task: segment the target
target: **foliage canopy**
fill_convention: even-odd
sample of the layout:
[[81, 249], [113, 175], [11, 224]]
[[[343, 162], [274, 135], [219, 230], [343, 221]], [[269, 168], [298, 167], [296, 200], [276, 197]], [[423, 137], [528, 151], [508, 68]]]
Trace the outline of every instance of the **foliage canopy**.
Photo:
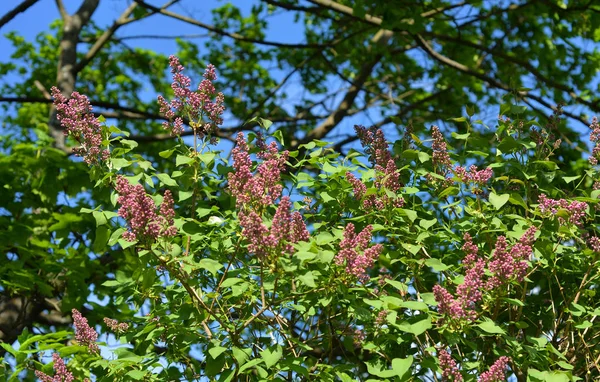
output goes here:
[[[57, 1], [62, 18], [32, 43], [12, 32], [6, 35], [15, 47], [12, 61], [0, 64], [1, 74], [20, 74], [22, 81], [1, 83], [5, 110], [0, 161], [0, 234], [2, 249], [0, 275], [0, 372], [9, 380], [74, 376], [79, 380], [343, 380], [505, 380], [504, 372], [520, 381], [592, 380], [599, 377], [598, 229], [595, 216], [600, 184], [597, 164], [600, 148], [581, 157], [586, 145], [572, 129], [577, 122], [590, 126], [594, 145], [600, 138], [600, 126], [573, 105], [598, 112], [595, 84], [598, 51], [587, 49], [599, 39], [599, 9], [591, 2], [460, 3], [439, 1], [398, 4], [384, 2], [260, 1], [245, 14], [230, 2], [213, 10], [212, 25], [139, 0], [132, 2], [110, 28], [99, 27], [93, 19], [99, 0], [84, 0], [72, 15]], [[178, 38], [178, 54], [191, 80], [182, 73], [176, 60], [147, 49], [131, 48], [118, 33], [122, 26], [165, 16], [212, 32], [204, 47]], [[268, 18], [282, 12], [294, 14], [304, 27], [302, 43], [278, 43], [268, 35]], [[380, 114], [370, 128], [343, 129], [353, 116]], [[27, 0], [0, 19], [0, 26], [37, 2]], [[285, 87], [295, 79], [305, 92], [292, 98]], [[477, 118], [491, 108], [500, 116], [491, 125]], [[235, 143], [231, 155], [211, 140], [216, 138]], [[148, 90], [166, 99], [146, 103]], [[210, 66], [201, 78], [206, 62], [215, 63], [218, 80]], [[346, 146], [355, 141], [362, 143], [359, 152]], [[399, 139], [387, 142], [382, 128]], [[170, 63], [174, 81], [163, 74]], [[551, 117], [543, 116], [555, 104]]]

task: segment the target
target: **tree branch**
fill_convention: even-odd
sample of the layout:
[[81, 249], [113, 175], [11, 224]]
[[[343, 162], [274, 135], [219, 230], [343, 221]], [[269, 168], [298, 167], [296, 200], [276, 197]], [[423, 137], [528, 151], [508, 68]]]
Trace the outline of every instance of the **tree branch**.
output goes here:
[[500, 50], [495, 49], [491, 49], [487, 47], [470, 41], [464, 40], [458, 37], [454, 37], [446, 35], [442, 35], [432, 32], [424, 32], [423, 34], [440, 40], [453, 42], [465, 46], [480, 50], [489, 54], [500, 58], [524, 68], [537, 78], [540, 81], [558, 90], [563, 91], [578, 102], [587, 106], [594, 111], [598, 111], [598, 102], [591, 102], [583, 99], [575, 93], [574, 89], [545, 76], [530, 63], [508, 54]]
[[137, 6], [135, 2], [130, 4], [130, 5], [120, 16], [96, 41], [88, 51], [84, 57], [78, 62], [74, 69], [77, 73], [81, 71], [96, 55], [101, 49], [110, 39], [119, 28], [129, 22], [128, 18], [133, 11]]
[[304, 49], [322, 49], [330, 46], [332, 44], [297, 44], [276, 42], [247, 37], [235, 32], [227, 32], [212, 25], [206, 24], [192, 18], [168, 11], [168, 10], [159, 8], [147, 3], [142, 0], [133, 0], [138, 4], [143, 7], [172, 18], [203, 28], [219, 35], [229, 37], [239, 41], [249, 42], [268, 46], [272, 46], [281, 48]]
[[[356, 78], [335, 111], [328, 116], [319, 126], [309, 132], [301, 141], [295, 140], [290, 143], [294, 147], [300, 144], [315, 139], [319, 139], [327, 135], [347, 114], [348, 110], [352, 107], [357, 96], [362, 89], [364, 84], [370, 76], [374, 68], [379, 62], [383, 56], [382, 54], [376, 54], [373, 58], [364, 64], [361, 68]], [[371, 41], [374, 44], [378, 44], [385, 45], [392, 35], [390, 31], [380, 29]]]
[[[520, 96], [532, 99], [550, 109], [554, 110], [555, 108], [542, 98], [529, 92], [516, 90], [480, 72], [478, 72], [437, 52], [418, 34], [414, 35], [417, 42], [431, 57], [440, 62], [461, 72], [468, 74], [485, 82], [496, 88], [510, 92], [514, 92]], [[563, 114], [582, 123], [587, 126], [589, 123], [581, 117], [565, 111]]]
[[69, 15], [66, 10], [66, 9], [62, 0], [55, 0], [56, 2], [56, 4], [62, 19], [64, 20], [62, 21], [66, 21], [69, 16]]
[[14, 18], [20, 13], [24, 12], [33, 5], [39, 1], [40, 0], [25, 0], [14, 8], [6, 13], [1, 19], [0, 17], [0, 28], [9, 22]]

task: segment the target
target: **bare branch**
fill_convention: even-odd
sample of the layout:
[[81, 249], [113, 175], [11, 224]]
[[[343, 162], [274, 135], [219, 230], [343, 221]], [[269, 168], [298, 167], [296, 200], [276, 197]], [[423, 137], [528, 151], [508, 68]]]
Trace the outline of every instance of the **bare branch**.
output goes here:
[[69, 15], [66, 9], [62, 0], [56, 0], [56, 4], [62, 19], [66, 21], [69, 16]]
[[96, 55], [100, 50], [110, 39], [119, 28], [129, 22], [128, 21], [129, 15], [133, 12], [137, 5], [136, 3], [132, 3], [108, 29], [103, 33], [89, 50], [86, 54], [76, 65], [75, 70], [78, 74]]
[[[319, 139], [327, 135], [347, 114], [366, 81], [370, 76], [374, 68], [379, 62], [383, 56], [382, 54], [377, 54], [362, 66], [356, 78], [335, 111], [328, 116], [321, 124], [307, 134], [302, 141], [295, 140], [290, 144], [294, 147], [302, 143], [315, 139]], [[392, 34], [390, 31], [381, 29], [377, 33], [373, 38], [371, 42], [375, 44], [385, 45], [389, 40]]]
[[362, 18], [355, 16], [352, 8], [338, 3], [330, 0], [307, 0], [316, 5], [324, 7], [335, 11], [358, 20], [364, 20], [371, 24], [379, 26], [381, 25], [383, 21], [381, 18], [367, 14]]
[[578, 102], [589, 107], [594, 111], [598, 110], [598, 102], [591, 102], [583, 99], [574, 92], [574, 89], [545, 76], [529, 62], [520, 59], [504, 52], [498, 49], [492, 49], [482, 45], [456, 37], [437, 34], [433, 32], [425, 32], [424, 34], [440, 40], [454, 42], [454, 43], [480, 50], [487, 53], [518, 65], [524, 68], [542, 82], [549, 85], [554, 88], [565, 92]]
[[[437, 52], [418, 34], [414, 36], [417, 42], [431, 57], [440, 62], [459, 71], [470, 75], [483, 81], [496, 88], [517, 94], [522, 97], [530, 98], [550, 109], [556, 109], [541, 97], [525, 91], [517, 91], [516, 89], [512, 89], [507, 85], [500, 82], [480, 72], [476, 71]], [[588, 122], [580, 116], [565, 111], [564, 115], [576, 120], [587, 126]]]
[[25, 0], [14, 8], [6, 13], [1, 19], [0, 17], [0, 28], [9, 22], [14, 18], [20, 13], [24, 12], [33, 5], [39, 1], [40, 0]]
[[138, 35], [126, 36], [115, 38], [117, 41], [121, 41], [137, 39], [149, 39], [153, 40], [162, 39], [188, 39], [201, 38], [205, 38], [209, 37], [209, 34], [188, 34], [186, 35]]
[[305, 49], [322, 49], [331, 45], [332, 44], [297, 44], [276, 42], [247, 37], [235, 32], [227, 32], [212, 25], [206, 24], [192, 18], [168, 11], [168, 10], [159, 8], [147, 3], [142, 0], [133, 0], [139, 5], [156, 12], [176, 19], [202, 28], [210, 31], [219, 35], [229, 37], [239, 41], [244, 41], [269, 46], [273, 46], [282, 48]]

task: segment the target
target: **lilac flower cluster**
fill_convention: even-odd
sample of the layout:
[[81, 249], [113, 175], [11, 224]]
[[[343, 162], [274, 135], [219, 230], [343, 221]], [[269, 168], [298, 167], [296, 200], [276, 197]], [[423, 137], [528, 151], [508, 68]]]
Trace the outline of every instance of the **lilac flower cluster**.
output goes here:
[[[548, 198], [544, 193], [539, 196], [539, 207], [541, 214], [549, 214], [556, 215], [559, 209], [563, 209], [566, 210], [569, 216], [568, 221], [573, 224], [580, 226], [584, 223], [582, 221], [585, 215], [588, 205], [587, 203], [579, 201], [572, 201], [570, 202], [564, 199], [556, 200]], [[566, 224], [564, 218], [560, 217], [558, 219], [561, 224]]]
[[483, 278], [485, 274], [486, 260], [477, 257], [478, 247], [472, 242], [472, 238], [467, 232], [464, 236], [464, 244], [462, 249], [465, 253], [463, 264], [466, 270], [463, 283], [456, 288], [456, 298], [447, 290], [438, 284], [433, 287], [434, 298], [438, 303], [438, 313], [448, 316], [452, 319], [474, 321], [477, 316], [475, 309], [477, 304], [482, 298], [482, 291], [497, 288], [513, 280], [520, 282], [524, 279], [528, 266], [527, 262], [533, 251], [532, 246], [535, 240], [536, 227], [530, 226], [525, 232], [518, 242], [510, 248], [504, 236], [500, 236], [497, 240], [494, 252], [486, 266], [493, 275], [484, 282]]
[[74, 377], [72, 373], [67, 370], [64, 360], [56, 353], [52, 353], [53, 363], [54, 361], [53, 368], [55, 372], [54, 378], [40, 371], [36, 370], [35, 373], [36, 377], [40, 379], [43, 382], [70, 382], [74, 381]]
[[57, 112], [57, 117], [61, 124], [65, 129], [65, 135], [71, 135], [81, 146], [72, 150], [76, 155], [83, 157], [86, 164], [96, 164], [107, 159], [110, 154], [108, 150], [103, 148], [102, 128], [99, 122], [92, 112], [92, 107], [87, 97], [76, 92], [72, 92], [70, 100], [63, 96], [58, 88], [52, 86], [51, 90]]
[[383, 249], [382, 244], [376, 244], [369, 248], [369, 244], [372, 238], [372, 226], [368, 225], [358, 234], [355, 233], [355, 226], [349, 222], [344, 231], [343, 238], [340, 244], [340, 250], [335, 259], [336, 265], [346, 264], [346, 272], [356, 277], [362, 282], [366, 282], [370, 279], [367, 274], [367, 269], [373, 266], [375, 261], [379, 256]]
[[377, 316], [375, 319], [375, 325], [380, 326], [384, 325], [385, 324], [387, 320], [387, 316], [389, 312], [387, 310], [383, 309], [384, 310], [379, 311]]
[[506, 376], [505, 374], [505, 370], [510, 360], [511, 359], [505, 356], [502, 356], [490, 367], [488, 371], [483, 373], [478, 379], [478, 382], [500, 382], [505, 381]]
[[457, 177], [464, 183], [472, 183], [472, 191], [477, 194], [481, 192], [482, 187], [492, 178], [493, 174], [492, 168], [488, 167], [482, 170], [478, 170], [476, 166], [472, 164], [467, 171], [466, 168], [459, 166], [455, 168], [454, 172]]
[[293, 254], [294, 251], [293, 244], [302, 241], [307, 241], [309, 238], [309, 233], [299, 212], [291, 212], [291, 202], [289, 196], [283, 196], [281, 200], [272, 221], [270, 228], [263, 223], [262, 217], [253, 211], [248, 212], [240, 211], [239, 214], [240, 223], [243, 228], [242, 234], [248, 242], [248, 248], [250, 252], [263, 259], [271, 253], [278, 253]]
[[385, 138], [382, 130], [374, 126], [368, 128], [359, 125], [355, 125], [355, 131], [366, 153], [369, 154], [369, 159], [373, 165], [377, 165], [383, 168], [387, 166], [388, 162], [393, 159], [388, 149], [388, 144]]
[[116, 333], [121, 333], [126, 332], [129, 328], [129, 324], [123, 322], [119, 323], [117, 320], [106, 317], [105, 316], [104, 321], [104, 322], [109, 329]]
[[129, 241], [144, 240], [155, 240], [159, 237], [172, 237], [177, 234], [177, 230], [174, 224], [174, 203], [172, 195], [170, 191], [166, 190], [163, 197], [163, 201], [158, 212], [155, 204], [153, 200], [145, 191], [142, 185], [133, 185], [124, 177], [118, 176], [116, 182], [115, 189], [119, 195], [117, 201], [121, 206], [118, 212], [119, 216], [125, 219], [129, 226], [129, 231], [123, 234], [123, 238]]
[[431, 129], [431, 134], [433, 139], [432, 148], [433, 154], [432, 159], [434, 166], [439, 166], [443, 168], [451, 166], [451, 162], [450, 157], [448, 153], [447, 146], [446, 142], [441, 132], [438, 127], [434, 125]]
[[454, 182], [451, 178], [451, 160], [448, 151], [446, 142], [441, 132], [438, 127], [434, 125], [431, 129], [431, 134], [433, 139], [432, 146], [432, 162], [434, 166], [435, 173], [443, 177], [443, 179], [440, 179], [432, 174], [427, 174], [426, 179], [432, 186], [445, 188], [451, 186]]
[[237, 206], [256, 204], [266, 206], [274, 203], [280, 196], [283, 188], [280, 183], [281, 177], [281, 173], [284, 169], [289, 154], [288, 151], [279, 152], [275, 142], [268, 146], [265, 145], [264, 149], [256, 156], [264, 161], [257, 168], [257, 174], [252, 174], [252, 161], [250, 157], [248, 145], [242, 132], [237, 134], [236, 146], [232, 151], [234, 171], [228, 174], [229, 188], [230, 193], [236, 198]]
[[590, 141], [596, 143], [592, 151], [592, 155], [588, 158], [589, 162], [593, 165], [597, 165], [600, 158], [600, 125], [597, 117], [593, 117], [591, 126], [589, 126], [591, 130], [590, 137]]
[[[355, 129], [367, 154], [370, 154], [369, 160], [373, 163], [376, 174], [374, 185], [379, 189], [383, 188], [395, 194], [398, 193], [402, 185], [400, 181], [400, 174], [394, 161], [388, 149], [388, 145], [382, 131], [375, 127], [366, 128], [362, 126], [356, 125]], [[380, 196], [373, 194], [365, 196], [366, 192], [366, 188], [365, 184], [351, 173], [347, 172], [346, 177], [353, 187], [354, 194], [357, 200], [363, 200], [363, 207], [366, 209], [376, 209], [380, 210], [389, 205], [400, 208], [404, 205], [404, 199], [401, 197], [391, 197], [387, 192]]]
[[[173, 90], [175, 98], [168, 103], [163, 96], [158, 96], [158, 101], [160, 108], [160, 113], [169, 120], [163, 123], [164, 128], [171, 131], [173, 135], [179, 135], [184, 132], [182, 115], [191, 121], [190, 125], [199, 135], [202, 138], [215, 132], [217, 126], [223, 124], [222, 115], [225, 109], [223, 92], [217, 93], [213, 84], [216, 79], [215, 68], [212, 64], [208, 64], [203, 76], [204, 78], [195, 91], [190, 90], [191, 83], [191, 79], [182, 73], [184, 68], [180, 63], [178, 58], [172, 55], [170, 58], [171, 73], [173, 74], [173, 81], [171, 86]], [[204, 123], [204, 117], [209, 121]]]
[[487, 282], [487, 289], [493, 289], [505, 284], [508, 281], [514, 279], [519, 282], [523, 281], [527, 271], [528, 265], [527, 261], [533, 252], [532, 245], [535, 240], [536, 227], [532, 226], [524, 233], [520, 240], [509, 249], [505, 236], [498, 237], [494, 252], [488, 266], [493, 275]]
[[473, 243], [471, 235], [467, 231], [463, 237], [464, 243], [461, 249], [465, 254], [462, 262], [465, 267], [469, 268], [477, 261], [478, 247]]
[[448, 315], [454, 319], [459, 320], [465, 319], [471, 321], [476, 320], [475, 304], [481, 300], [482, 296], [481, 290], [483, 286], [482, 278], [484, 271], [485, 262], [480, 259], [468, 270], [465, 276], [463, 284], [459, 285], [457, 289], [457, 296], [456, 298], [444, 288], [437, 284], [433, 288], [434, 297], [438, 303], [438, 309], [439, 313]]
[[[248, 146], [243, 133], [238, 133], [236, 146], [232, 151], [234, 171], [228, 174], [229, 191], [236, 199], [237, 208], [240, 208], [239, 217], [242, 228], [242, 234], [248, 243], [248, 250], [260, 258], [266, 258], [269, 254], [278, 253], [292, 254], [294, 252], [293, 243], [309, 240], [309, 233], [300, 213], [296, 211], [292, 213], [290, 198], [286, 196], [282, 197], [281, 173], [284, 169], [288, 156], [288, 151], [279, 152], [276, 142], [267, 145], [261, 137], [257, 140], [257, 146], [260, 150], [257, 154], [257, 158], [263, 161], [257, 167], [256, 173], [252, 173], [252, 162]], [[266, 207], [274, 204], [281, 197], [280, 201], [269, 228], [264, 224], [262, 214]]]
[[98, 337], [98, 333], [94, 329], [89, 326], [87, 319], [83, 317], [79, 311], [75, 309], [72, 309], [72, 315], [76, 332], [75, 339], [78, 342], [82, 345], [87, 346], [89, 351], [96, 354], [99, 352], [99, 348], [96, 342]]
[[594, 236], [588, 239], [588, 244], [591, 249], [595, 252], [600, 253], [600, 238], [596, 237], [598, 236]]
[[462, 382], [463, 380], [462, 374], [460, 372], [456, 363], [449, 353], [446, 350], [442, 349], [438, 351], [438, 359], [440, 366], [442, 370], [442, 380], [447, 381]]
[[366, 338], [366, 334], [363, 330], [359, 329], [357, 329], [352, 333], [353, 337], [353, 343], [357, 346], [362, 346]]

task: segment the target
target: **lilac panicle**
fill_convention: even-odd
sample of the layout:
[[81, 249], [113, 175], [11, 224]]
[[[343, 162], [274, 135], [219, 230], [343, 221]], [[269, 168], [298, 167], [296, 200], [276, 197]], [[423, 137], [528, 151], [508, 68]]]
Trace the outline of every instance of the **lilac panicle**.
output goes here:
[[367, 282], [369, 279], [367, 272], [368, 268], [372, 267], [375, 261], [379, 256], [383, 249], [382, 244], [378, 244], [368, 247], [372, 237], [372, 226], [368, 225], [358, 234], [355, 233], [355, 226], [349, 222], [344, 231], [343, 238], [340, 244], [340, 250], [335, 259], [337, 265], [346, 264], [346, 272], [356, 277], [362, 282]]
[[441, 132], [438, 127], [434, 125], [431, 129], [432, 139], [433, 137], [432, 149], [433, 153], [432, 160], [434, 165], [443, 168], [450, 166], [451, 162], [450, 157], [448, 153], [447, 146], [446, 142]]
[[526, 231], [518, 242], [509, 249], [505, 236], [498, 237], [494, 252], [488, 266], [493, 275], [487, 282], [487, 289], [493, 289], [505, 284], [511, 280], [522, 282], [526, 274], [528, 266], [527, 262], [533, 252], [532, 246], [535, 239], [536, 227], [532, 226], [526, 230]]
[[[217, 127], [223, 123], [222, 116], [225, 109], [223, 93], [217, 93], [213, 83], [216, 79], [215, 67], [211, 64], [207, 65], [203, 78], [196, 91], [190, 89], [191, 83], [191, 79], [182, 73], [184, 68], [180, 63], [178, 58], [173, 55], [169, 57], [170, 61], [171, 72], [173, 75], [173, 81], [171, 87], [173, 90], [175, 98], [168, 103], [163, 96], [158, 96], [158, 101], [160, 108], [160, 113], [169, 120], [163, 123], [164, 129], [171, 130], [172, 135], [179, 135], [184, 132], [182, 116], [188, 118], [192, 127], [202, 138], [207, 135], [211, 135], [216, 131]], [[206, 116], [207, 122], [203, 121]]]
[[123, 322], [119, 323], [117, 320], [106, 317], [103, 320], [107, 327], [114, 332], [119, 334], [125, 332], [129, 329], [129, 324]]
[[464, 309], [472, 311], [475, 307], [475, 304], [481, 300], [482, 296], [481, 290], [483, 287], [482, 277], [484, 273], [485, 262], [480, 259], [475, 263], [473, 267], [467, 270], [463, 283], [457, 287], [457, 296]]
[[467, 171], [466, 168], [459, 166], [454, 169], [455, 175], [464, 183], [472, 185], [472, 192], [479, 195], [482, 191], [481, 190], [488, 182], [492, 178], [493, 174], [493, 170], [489, 167], [482, 170], [478, 170], [476, 166], [472, 164]]
[[353, 188], [354, 196], [357, 200], [361, 200], [364, 196], [366, 193], [367, 189], [365, 184], [353, 174], [350, 171], [346, 172], [346, 178]]
[[438, 353], [438, 359], [440, 366], [442, 370], [442, 381], [462, 382], [463, 380], [462, 374], [460, 372], [456, 363], [449, 353], [445, 350], [441, 349]]
[[464, 233], [463, 239], [465, 242], [462, 247], [463, 252], [465, 252], [465, 256], [462, 261], [463, 265], [467, 268], [471, 266], [475, 263], [477, 259], [478, 249], [477, 245], [473, 243], [471, 235], [468, 233]]
[[510, 360], [511, 359], [505, 356], [502, 356], [490, 367], [488, 371], [483, 373], [478, 379], [478, 382], [502, 382], [506, 380], [505, 370]]
[[175, 214], [173, 206], [174, 204], [171, 192], [169, 190], [165, 191], [162, 204], [157, 214], [157, 209], [153, 199], [146, 193], [143, 186], [139, 184], [133, 185], [124, 177], [118, 176], [116, 182], [115, 189], [119, 195], [117, 201], [121, 206], [118, 212], [119, 216], [125, 219], [130, 229], [122, 235], [127, 241], [144, 240], [154, 240], [160, 237], [171, 237], [176, 235], [177, 231], [174, 225], [174, 218]]
[[74, 377], [72, 373], [68, 371], [64, 361], [57, 353], [52, 353], [53, 363], [54, 361], [53, 368], [55, 372], [54, 378], [40, 371], [36, 370], [35, 373], [36, 377], [40, 379], [43, 382], [70, 382], [74, 381]]
[[[570, 202], [564, 199], [556, 200], [548, 198], [544, 193], [539, 196], [539, 205], [538, 207], [542, 214], [547, 214], [556, 215], [559, 209], [563, 209], [566, 210], [569, 216], [568, 221], [573, 224], [580, 226], [582, 225], [588, 205], [587, 203], [580, 201], [572, 201]], [[558, 221], [562, 224], [566, 223], [562, 217], [559, 217]]]
[[588, 239], [588, 244], [591, 249], [595, 252], [600, 253], [600, 240], [598, 237], [594, 236]]
[[87, 319], [83, 317], [79, 311], [75, 309], [72, 309], [72, 315], [76, 332], [76, 336], [75, 337], [76, 341], [83, 345], [87, 346], [89, 351], [96, 354], [99, 352], [99, 348], [96, 342], [98, 337], [98, 333], [94, 329], [89, 326]]
[[57, 117], [61, 124], [65, 129], [65, 135], [69, 135], [79, 142], [81, 146], [72, 150], [76, 155], [83, 157], [86, 164], [95, 164], [108, 159], [110, 154], [108, 150], [103, 148], [102, 128], [98, 120], [92, 112], [92, 107], [87, 97], [76, 92], [72, 92], [70, 100], [63, 96], [58, 88], [52, 86], [51, 90], [57, 112]]
[[243, 228], [242, 234], [248, 243], [248, 250], [257, 256], [263, 258], [274, 252], [289, 254], [293, 254], [294, 251], [293, 244], [309, 240], [309, 234], [304, 222], [299, 212], [291, 212], [291, 202], [288, 196], [282, 197], [278, 207], [273, 217], [270, 229], [264, 224], [260, 215], [253, 211], [248, 212], [240, 211], [239, 215], [240, 219], [240, 223]]
[[369, 158], [373, 165], [377, 165], [381, 167], [386, 167], [388, 163], [392, 158], [388, 148], [388, 144], [381, 129], [373, 126], [369, 128], [355, 124], [355, 130], [366, 153], [369, 154]]
[[480, 301], [482, 297], [483, 282], [481, 278], [484, 273], [484, 261], [480, 259], [476, 262], [474, 266], [468, 270], [463, 283], [457, 287], [456, 298], [444, 288], [437, 284], [433, 288], [434, 299], [438, 302], [438, 313], [446, 315], [455, 320], [460, 320], [465, 319], [473, 322], [477, 316], [475, 309], [476, 303]]
[[236, 198], [237, 207], [254, 204], [265, 206], [273, 204], [280, 196], [283, 188], [280, 183], [281, 177], [281, 173], [284, 169], [289, 154], [285, 150], [280, 154], [274, 141], [269, 147], [265, 145], [262, 151], [257, 155], [259, 159], [262, 159], [262, 163], [258, 165], [256, 174], [252, 174], [252, 161], [250, 157], [248, 145], [242, 132], [237, 134], [236, 147], [232, 150], [233, 164], [234, 171], [228, 174], [228, 187], [231, 194]]
[[271, 227], [267, 228], [262, 222], [262, 218], [253, 211], [249, 213], [240, 212], [240, 218], [243, 229], [242, 233], [250, 243], [249, 246], [250, 251], [255, 253], [259, 256], [266, 256], [271, 250], [278, 249], [285, 253], [289, 254], [293, 253], [293, 244], [302, 241], [308, 240], [309, 234], [300, 214], [296, 211], [291, 214], [291, 202], [288, 196], [283, 196], [281, 200], [272, 221]]

